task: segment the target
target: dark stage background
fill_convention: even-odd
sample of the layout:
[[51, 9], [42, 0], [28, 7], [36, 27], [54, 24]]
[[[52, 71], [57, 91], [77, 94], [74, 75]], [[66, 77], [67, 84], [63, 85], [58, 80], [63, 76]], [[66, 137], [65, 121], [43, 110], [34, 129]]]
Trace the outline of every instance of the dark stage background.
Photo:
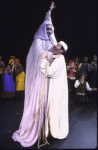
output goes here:
[[[20, 59], [22, 65], [23, 65], [25, 71], [26, 59], [26, 57], [33, 40], [34, 35], [43, 21], [46, 13], [51, 3], [51, 0], [0, 0], [0, 55], [2, 56], [3, 60], [7, 66], [7, 64], [10, 56], [13, 55]], [[97, 50], [97, 14], [96, 10], [97, 6], [97, 0], [54, 0], [56, 7], [52, 12], [52, 21], [55, 28], [55, 35], [57, 39], [57, 41], [63, 40], [67, 43], [69, 48], [66, 54], [66, 62], [67, 62], [75, 57], [79, 56], [82, 62], [83, 57], [85, 56], [89, 58], [88, 62], [92, 61], [93, 55], [95, 55]]]

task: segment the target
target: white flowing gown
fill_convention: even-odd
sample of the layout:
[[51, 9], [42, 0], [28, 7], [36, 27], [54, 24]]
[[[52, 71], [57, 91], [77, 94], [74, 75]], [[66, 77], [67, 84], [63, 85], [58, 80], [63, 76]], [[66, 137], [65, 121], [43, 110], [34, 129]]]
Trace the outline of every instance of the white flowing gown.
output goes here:
[[[39, 137], [43, 136], [43, 141], [45, 137], [44, 136], [45, 126], [44, 119], [46, 114], [47, 98], [48, 93], [49, 79], [46, 79], [45, 86], [45, 95], [43, 99], [43, 102], [36, 118], [35, 121], [34, 120], [35, 117], [38, 110], [41, 98], [42, 89], [43, 89], [44, 78], [44, 74], [42, 74], [41, 69], [41, 61], [42, 53], [45, 51], [53, 51], [53, 47], [55, 43], [56, 45], [56, 40], [54, 35], [54, 31], [51, 35], [50, 40], [49, 37], [47, 35], [46, 28], [46, 24], [52, 24], [51, 19], [51, 11], [47, 11], [49, 12], [46, 14], [45, 20], [41, 26], [39, 28], [34, 37], [34, 40], [30, 48], [29, 52], [27, 56], [26, 63], [26, 69], [25, 88], [25, 92], [24, 107], [23, 114], [19, 127], [19, 129], [14, 132], [12, 136], [12, 138], [14, 141], [18, 141], [23, 147], [29, 147], [35, 144]], [[51, 52], [48, 56], [47, 60], [50, 60], [51, 63], [51, 54], [52, 56]]]

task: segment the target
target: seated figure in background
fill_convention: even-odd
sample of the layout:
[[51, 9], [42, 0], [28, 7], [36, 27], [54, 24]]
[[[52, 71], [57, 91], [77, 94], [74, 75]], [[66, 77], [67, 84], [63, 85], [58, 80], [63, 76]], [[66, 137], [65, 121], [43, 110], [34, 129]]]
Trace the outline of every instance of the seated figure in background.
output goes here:
[[86, 90], [89, 91], [95, 91], [98, 89], [96, 88], [90, 88], [89, 84], [86, 80], [85, 82], [85, 75], [82, 74], [80, 77], [80, 79], [75, 81], [74, 87], [75, 87], [77, 92], [76, 99], [77, 102], [88, 102], [88, 99], [86, 94]]

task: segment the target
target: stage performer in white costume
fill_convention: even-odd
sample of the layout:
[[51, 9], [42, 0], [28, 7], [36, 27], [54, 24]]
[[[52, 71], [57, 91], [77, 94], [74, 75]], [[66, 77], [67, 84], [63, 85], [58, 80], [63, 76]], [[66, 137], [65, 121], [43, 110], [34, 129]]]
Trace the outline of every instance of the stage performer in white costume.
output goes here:
[[44, 121], [47, 116], [46, 112], [47, 104], [48, 91], [49, 83], [49, 79], [47, 78], [45, 78], [45, 76], [41, 71], [41, 65], [42, 53], [45, 51], [50, 51], [48, 54], [47, 59], [51, 64], [52, 58], [52, 53], [50, 52], [53, 52], [54, 45], [57, 44], [54, 33], [54, 28], [52, 24], [51, 17], [51, 10], [55, 7], [53, 1], [51, 4], [50, 10], [47, 13], [45, 17], [45, 19], [41, 26], [39, 28], [34, 37], [34, 40], [27, 56], [26, 63], [26, 70], [25, 87], [25, 91], [24, 108], [23, 115], [20, 124], [19, 129], [14, 133], [13, 133], [12, 137], [14, 141], [18, 141], [23, 147], [29, 147], [35, 144], [35, 143], [38, 139], [38, 149], [39, 147], [41, 139], [43, 142], [48, 144], [47, 140], [45, 136], [45, 123]]
[[49, 88], [48, 101], [47, 110], [47, 114], [48, 114], [46, 119], [45, 120], [45, 130], [46, 138], [51, 132], [51, 135], [55, 138], [59, 139], [63, 139], [66, 138], [69, 132], [68, 109], [68, 88], [67, 75], [65, 63], [65, 59], [63, 55], [64, 51], [66, 51], [68, 48], [67, 44], [65, 42], [61, 41], [55, 46], [55, 47], [54, 51], [55, 55], [53, 55], [54, 60], [53, 61], [51, 64], [51, 66], [49, 63], [45, 57], [46, 57], [48, 52], [44, 52], [42, 56], [41, 66], [41, 70], [45, 75], [45, 65], [48, 64], [47, 72], [46, 76], [48, 77], [46, 78], [50, 78]]

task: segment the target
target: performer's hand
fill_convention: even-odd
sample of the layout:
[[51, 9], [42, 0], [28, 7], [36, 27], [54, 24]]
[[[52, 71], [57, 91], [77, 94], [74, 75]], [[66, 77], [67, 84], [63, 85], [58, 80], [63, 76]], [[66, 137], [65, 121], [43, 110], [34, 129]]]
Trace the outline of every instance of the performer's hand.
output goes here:
[[97, 88], [93, 88], [93, 91], [97, 91]]
[[68, 70], [71, 69], [71, 66], [68, 65], [67, 68]]
[[46, 50], [44, 53], [43, 51], [42, 58], [42, 59], [46, 58], [48, 56], [48, 52]]
[[50, 9], [51, 11], [57, 6], [54, 6], [55, 4], [53, 0], [51, 3]]
[[96, 65], [96, 63], [95, 62], [91, 62], [91, 65]]
[[84, 80], [82, 79], [81, 79], [79, 80], [81, 84]]

